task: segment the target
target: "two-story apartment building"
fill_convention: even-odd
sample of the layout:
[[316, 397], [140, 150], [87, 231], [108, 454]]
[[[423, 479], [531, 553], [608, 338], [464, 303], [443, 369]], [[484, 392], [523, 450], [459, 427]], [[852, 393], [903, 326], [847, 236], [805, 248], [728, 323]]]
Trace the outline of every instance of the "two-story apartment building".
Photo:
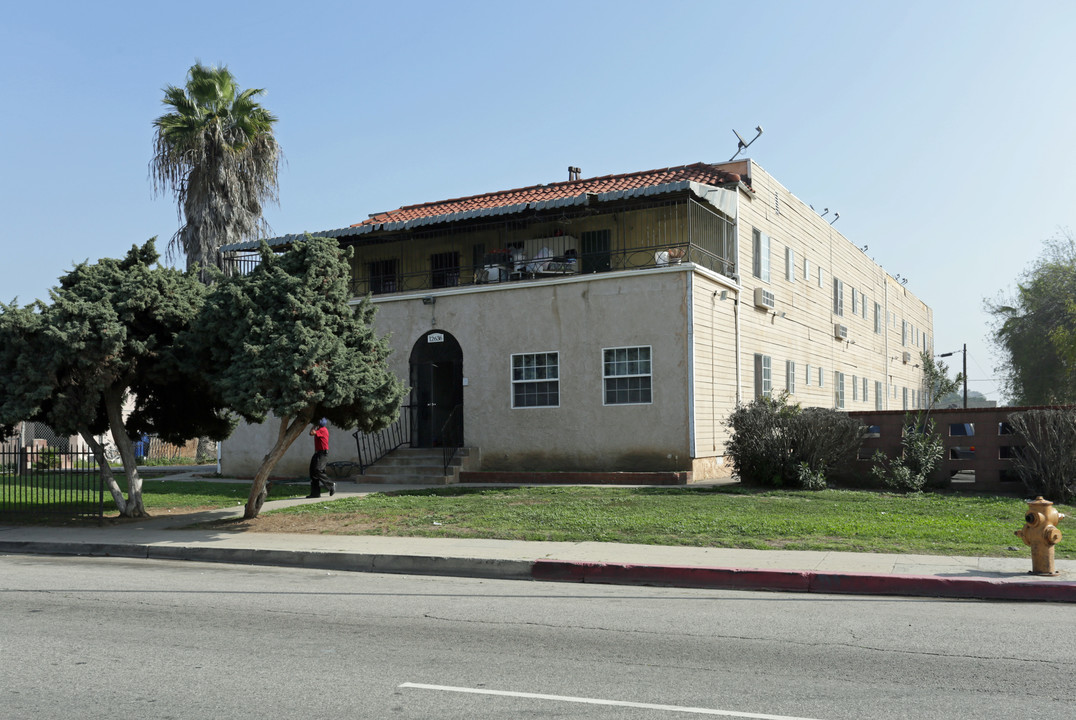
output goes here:
[[[393, 370], [412, 387], [408, 408], [413, 446], [459, 444], [476, 449], [482, 471], [688, 471], [696, 479], [725, 474], [726, 419], [738, 403], [785, 390], [801, 405], [856, 409], [898, 409], [916, 407], [920, 393], [919, 351], [932, 349], [932, 310], [818, 214], [749, 159], [566, 181], [398, 208], [345, 228], [315, 233], [354, 247], [353, 280], [356, 299], [371, 294], [379, 333], [391, 335]], [[251, 475], [267, 444], [268, 429], [243, 426], [223, 447], [223, 471]], [[310, 448], [294, 447], [278, 467], [281, 474], [305, 472]], [[338, 430], [332, 460], [355, 454], [353, 439]], [[253, 245], [227, 247], [235, 264], [248, 262]], [[291, 234], [269, 241], [281, 249], [303, 237]]]

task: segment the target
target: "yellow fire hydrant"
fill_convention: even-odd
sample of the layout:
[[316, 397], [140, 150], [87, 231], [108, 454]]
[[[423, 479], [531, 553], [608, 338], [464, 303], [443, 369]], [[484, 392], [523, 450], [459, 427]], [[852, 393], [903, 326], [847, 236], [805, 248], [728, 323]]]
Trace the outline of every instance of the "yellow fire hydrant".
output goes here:
[[1032, 567], [1031, 574], [1042, 575], [1057, 575], [1054, 558], [1054, 546], [1062, 539], [1062, 535], [1056, 526], [1066, 516], [1053, 507], [1053, 503], [1039, 496], [1032, 500], [1027, 500], [1029, 512], [1025, 515], [1026, 525], [1013, 533], [1032, 549]]

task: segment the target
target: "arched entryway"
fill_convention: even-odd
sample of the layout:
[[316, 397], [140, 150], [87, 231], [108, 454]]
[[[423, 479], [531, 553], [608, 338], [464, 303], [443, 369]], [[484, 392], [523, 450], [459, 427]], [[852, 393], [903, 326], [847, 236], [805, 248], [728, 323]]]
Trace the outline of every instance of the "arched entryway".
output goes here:
[[418, 339], [413, 347], [410, 357], [410, 370], [412, 425], [412, 447], [422, 447], [463, 446], [463, 391], [462, 350], [457, 340], [449, 333], [442, 331], [430, 331]]

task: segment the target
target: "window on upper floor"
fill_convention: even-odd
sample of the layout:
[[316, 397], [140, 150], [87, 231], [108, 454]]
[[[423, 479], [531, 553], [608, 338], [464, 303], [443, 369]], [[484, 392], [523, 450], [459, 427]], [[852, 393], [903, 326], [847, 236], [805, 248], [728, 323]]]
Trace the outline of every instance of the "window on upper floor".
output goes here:
[[604, 405], [647, 404], [652, 403], [652, 374], [651, 347], [647, 346], [603, 349]]
[[859, 401], [858, 393], [858, 389], [859, 385], [857, 376], [853, 375], [851, 380], [852, 394], [852, 401]]
[[766, 282], [770, 282], [770, 237], [757, 229], [753, 229], [753, 257], [752, 272], [754, 276]]
[[396, 292], [398, 287], [398, 260], [394, 258], [374, 261], [367, 263], [368, 274], [370, 281], [370, 292], [374, 294]]
[[882, 326], [881, 305], [875, 301], [874, 306], [874, 332], [879, 335], [882, 331]]
[[810, 261], [804, 256], [803, 263], [803, 278], [805, 283], [809, 283], [810, 279], [811, 272], [811, 268]]
[[511, 356], [512, 372], [511, 378], [512, 388], [512, 408], [549, 407], [559, 407], [559, 352], [554, 352], [512, 354]]
[[875, 409], [879, 411], [883, 410], [883, 406], [884, 400], [882, 382], [880, 381], [875, 381]]
[[845, 377], [844, 373], [834, 371], [834, 395], [835, 407], [838, 409], [845, 409]]
[[795, 282], [795, 257], [794, 250], [790, 247], [786, 246], [785, 251], [786, 275], [786, 280], [790, 282]]
[[851, 289], [851, 312], [853, 316], [858, 315], [859, 307], [859, 303], [858, 292], [853, 286]]
[[455, 287], [459, 285], [460, 269], [460, 254], [456, 251], [435, 254], [430, 256], [431, 276], [431, 284], [433, 288]]
[[907, 321], [901, 320], [902, 345], [907, 345], [908, 337], [908, 325]]
[[818, 378], [818, 384], [819, 388], [824, 387], [824, 371], [822, 367], [819, 367], [817, 376]]
[[805, 378], [805, 386], [811, 386], [812, 382], [812, 367], [810, 364], [806, 364], [805, 369], [806, 367]]
[[842, 281], [835, 277], [833, 280], [833, 313], [843, 317], [844, 313], [844, 285]]
[[786, 363], [786, 388], [789, 394], [794, 394], [796, 391], [796, 379], [795, 375], [796, 371], [796, 366], [794, 361], [788, 360]]

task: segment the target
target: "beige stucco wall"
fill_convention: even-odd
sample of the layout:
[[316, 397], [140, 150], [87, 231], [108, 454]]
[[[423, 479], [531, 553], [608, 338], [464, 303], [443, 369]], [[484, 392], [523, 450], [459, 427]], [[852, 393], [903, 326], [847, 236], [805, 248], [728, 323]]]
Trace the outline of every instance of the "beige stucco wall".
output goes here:
[[[687, 298], [688, 267], [617, 272], [532, 283], [516, 283], [431, 292], [436, 304], [423, 304], [421, 296], [378, 298], [375, 325], [384, 332], [391, 328], [392, 368], [401, 378], [409, 378], [408, 360], [414, 344], [433, 328], [453, 335], [463, 350], [465, 444], [481, 449], [482, 469], [525, 470], [690, 470]], [[652, 404], [611, 406], [603, 405], [602, 356], [604, 347], [651, 346], [653, 369], [653, 400]], [[560, 374], [560, 407], [513, 409], [510, 367], [512, 353], [559, 352]]]

